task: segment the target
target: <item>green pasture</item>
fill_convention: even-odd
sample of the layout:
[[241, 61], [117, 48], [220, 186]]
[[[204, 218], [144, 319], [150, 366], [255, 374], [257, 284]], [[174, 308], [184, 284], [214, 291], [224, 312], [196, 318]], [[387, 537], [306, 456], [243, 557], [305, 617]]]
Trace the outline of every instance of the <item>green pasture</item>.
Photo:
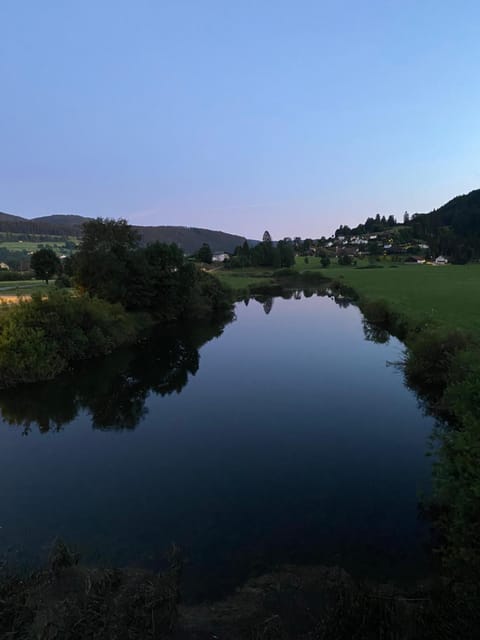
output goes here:
[[[413, 321], [433, 320], [440, 325], [471, 331], [480, 334], [480, 264], [435, 266], [431, 265], [404, 264], [394, 267], [397, 263], [379, 261], [378, 265], [383, 265], [383, 268], [362, 268], [354, 267], [343, 267], [333, 264], [324, 270], [324, 274], [330, 278], [338, 280], [355, 289], [358, 294], [370, 300], [384, 299], [392, 309], [403, 314]], [[297, 267], [301, 270], [314, 268], [310, 259], [308, 264], [301, 268], [301, 263], [297, 261]]]
[[55, 286], [54, 280], [50, 281], [48, 287], [43, 280], [37, 280], [14, 281], [4, 281], [0, 282], [0, 298], [3, 295], [7, 296], [18, 295], [18, 296], [25, 295], [30, 295], [36, 291], [48, 291], [53, 286]]
[[10, 241], [0, 241], [0, 247], [7, 250], [11, 252], [34, 252], [43, 246], [44, 247], [49, 247], [58, 253], [61, 253], [64, 249], [64, 243], [61, 241], [56, 242], [52, 242]]
[[[356, 267], [345, 267], [337, 265], [334, 260], [328, 268], [322, 269], [323, 274], [330, 279], [339, 281], [353, 288], [361, 296], [371, 300], [385, 300], [393, 310], [399, 312], [415, 323], [432, 320], [437, 324], [453, 329], [463, 329], [480, 335], [480, 264], [454, 265], [439, 266], [397, 263], [382, 259], [376, 263], [377, 268], [369, 268], [368, 260], [358, 261]], [[272, 282], [273, 271], [262, 268], [249, 268], [247, 269], [214, 271], [215, 275], [237, 292], [245, 290], [250, 286]], [[321, 271], [319, 258], [309, 257], [307, 264], [302, 257], [298, 257], [294, 268], [299, 271]]]
[[221, 282], [227, 285], [235, 292], [244, 291], [249, 287], [261, 284], [267, 284], [273, 282], [272, 275], [272, 270], [269, 271], [263, 268], [255, 268], [238, 269], [223, 269], [212, 271], [212, 274], [219, 278]]

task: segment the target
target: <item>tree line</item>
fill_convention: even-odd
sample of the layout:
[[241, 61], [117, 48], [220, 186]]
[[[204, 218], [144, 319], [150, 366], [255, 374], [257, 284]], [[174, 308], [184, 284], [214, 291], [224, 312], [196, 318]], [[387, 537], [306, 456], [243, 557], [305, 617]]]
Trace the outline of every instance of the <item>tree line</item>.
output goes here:
[[136, 341], [141, 330], [154, 322], [180, 322], [190, 318], [209, 319], [231, 310], [231, 295], [216, 278], [202, 271], [185, 259], [183, 253], [177, 246], [157, 243], [142, 247], [137, 232], [124, 220], [99, 219], [85, 222], [79, 250], [61, 263], [52, 250], [42, 249], [32, 256], [32, 268], [46, 280], [62, 270], [61, 278], [70, 278], [76, 288], [76, 295], [54, 290], [45, 297], [38, 293], [29, 301], [23, 301], [0, 317], [0, 387], [10, 387], [22, 382], [51, 379], [81, 360], [109, 353], [119, 346]]
[[234, 255], [227, 265], [231, 268], [240, 268], [254, 266], [280, 268], [293, 266], [295, 262], [295, 252], [293, 243], [288, 240], [281, 240], [274, 243], [269, 232], [265, 231], [261, 242], [252, 247], [246, 241], [241, 245], [236, 248]]

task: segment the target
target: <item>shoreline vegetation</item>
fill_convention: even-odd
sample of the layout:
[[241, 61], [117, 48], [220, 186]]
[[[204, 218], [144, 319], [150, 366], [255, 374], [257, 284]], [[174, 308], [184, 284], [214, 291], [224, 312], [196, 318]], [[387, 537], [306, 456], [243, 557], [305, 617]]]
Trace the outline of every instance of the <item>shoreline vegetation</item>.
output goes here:
[[316, 269], [307, 268], [297, 259], [294, 270], [269, 271], [249, 269], [240, 274], [227, 272], [218, 274], [222, 281], [233, 286], [237, 299], [260, 293], [273, 295], [279, 285], [295, 287], [307, 286], [309, 282], [321, 284], [335, 297], [353, 303], [362, 311], [367, 338], [384, 342], [392, 334], [406, 345], [405, 357], [401, 364], [406, 384], [417, 393], [424, 411], [439, 420], [432, 437], [432, 453], [434, 457], [432, 496], [421, 505], [434, 526], [442, 572], [458, 592], [479, 603], [480, 599], [480, 335], [477, 286], [480, 265], [433, 267], [420, 265], [399, 267], [395, 269], [359, 267]]
[[166, 553], [164, 569], [159, 573], [133, 568], [93, 568], [80, 564], [79, 556], [58, 539], [53, 546], [47, 564], [26, 577], [10, 574], [4, 568], [0, 586], [0, 633], [3, 637], [39, 640], [131, 640], [159, 640], [169, 638], [173, 640], [199, 640], [203, 638], [227, 638], [231, 640], [366, 640], [373, 638], [398, 638], [404, 640], [451, 638], [474, 639], [480, 615], [473, 602], [442, 583], [418, 584], [402, 591], [390, 585], [378, 585], [354, 580], [347, 572], [337, 567], [287, 565], [249, 580], [226, 599], [210, 603], [188, 604], [181, 601], [182, 557], [175, 545]]
[[106, 355], [120, 347], [135, 343], [142, 338], [144, 331], [155, 326], [186, 322], [190, 319], [207, 322], [232, 313], [232, 300], [229, 290], [211, 275], [186, 260], [181, 250], [175, 245], [152, 244], [141, 248], [138, 234], [124, 221], [96, 219], [85, 223], [83, 236], [78, 251], [66, 262], [63, 272], [57, 282], [74, 281], [75, 292], [61, 287], [31, 293], [31, 300], [20, 299], [17, 305], [3, 306], [0, 316], [0, 388], [14, 387], [19, 384], [50, 380], [84, 360]]

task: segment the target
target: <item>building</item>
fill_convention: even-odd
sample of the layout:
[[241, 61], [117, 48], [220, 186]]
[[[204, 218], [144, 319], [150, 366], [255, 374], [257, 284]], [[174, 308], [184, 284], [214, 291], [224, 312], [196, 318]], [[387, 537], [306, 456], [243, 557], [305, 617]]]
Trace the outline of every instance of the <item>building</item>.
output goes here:
[[212, 254], [212, 262], [223, 262], [230, 259], [230, 255], [228, 253], [222, 252], [217, 252]]

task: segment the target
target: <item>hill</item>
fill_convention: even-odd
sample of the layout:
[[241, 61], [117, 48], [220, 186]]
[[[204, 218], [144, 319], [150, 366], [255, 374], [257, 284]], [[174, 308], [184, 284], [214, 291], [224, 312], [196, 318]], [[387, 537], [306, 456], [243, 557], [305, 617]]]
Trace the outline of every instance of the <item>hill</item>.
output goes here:
[[457, 196], [439, 208], [427, 214], [417, 214], [412, 217], [411, 224], [413, 232], [417, 237], [425, 239], [436, 253], [441, 253], [453, 258], [456, 262], [464, 262], [472, 258], [480, 258], [480, 188], [465, 195]]
[[461, 263], [480, 258], [480, 188], [465, 195], [457, 196], [440, 207], [428, 213], [416, 213], [410, 217], [405, 213], [403, 224], [397, 222], [393, 214], [387, 217], [377, 214], [375, 218], [369, 217], [364, 223], [352, 228], [342, 225], [334, 232], [336, 237], [367, 236], [372, 233], [379, 234], [379, 238], [389, 238], [396, 243], [413, 243], [422, 241], [427, 243], [433, 256], [443, 254], [454, 262]]
[[27, 219], [20, 216], [4, 213], [0, 213], [0, 233], [5, 234], [15, 234], [19, 236], [19, 239], [28, 240], [33, 240], [32, 236], [40, 236], [42, 240], [46, 240], [50, 237], [55, 236], [65, 237], [71, 235], [79, 235], [80, 231], [79, 225], [75, 231], [73, 226], [68, 224], [58, 223], [55, 220], [56, 216], [33, 219]]
[[53, 225], [58, 226], [71, 228], [75, 230], [77, 229], [81, 229], [81, 225], [85, 222], [92, 219], [92, 218], [71, 214], [53, 214], [53, 215], [38, 217], [31, 220], [38, 223], [45, 223], [49, 225]]
[[[82, 224], [92, 218], [76, 215], [58, 214], [27, 219], [20, 216], [0, 212], [0, 233], [4, 240], [14, 240], [46, 242], [71, 237], [80, 238], [82, 231]], [[187, 253], [194, 253], [205, 243], [209, 244], [213, 252], [220, 251], [233, 252], [236, 247], [246, 241], [243, 236], [208, 229], [177, 226], [136, 226], [134, 227], [140, 234], [143, 244], [155, 242], [176, 243]]]
[[200, 228], [173, 226], [151, 226], [144, 227], [136, 226], [135, 228], [141, 235], [143, 244], [155, 242], [175, 243], [179, 246], [187, 253], [193, 253], [199, 249], [203, 243], [208, 244], [213, 252], [218, 252], [222, 251], [231, 252], [245, 241], [244, 237], [223, 232]]

